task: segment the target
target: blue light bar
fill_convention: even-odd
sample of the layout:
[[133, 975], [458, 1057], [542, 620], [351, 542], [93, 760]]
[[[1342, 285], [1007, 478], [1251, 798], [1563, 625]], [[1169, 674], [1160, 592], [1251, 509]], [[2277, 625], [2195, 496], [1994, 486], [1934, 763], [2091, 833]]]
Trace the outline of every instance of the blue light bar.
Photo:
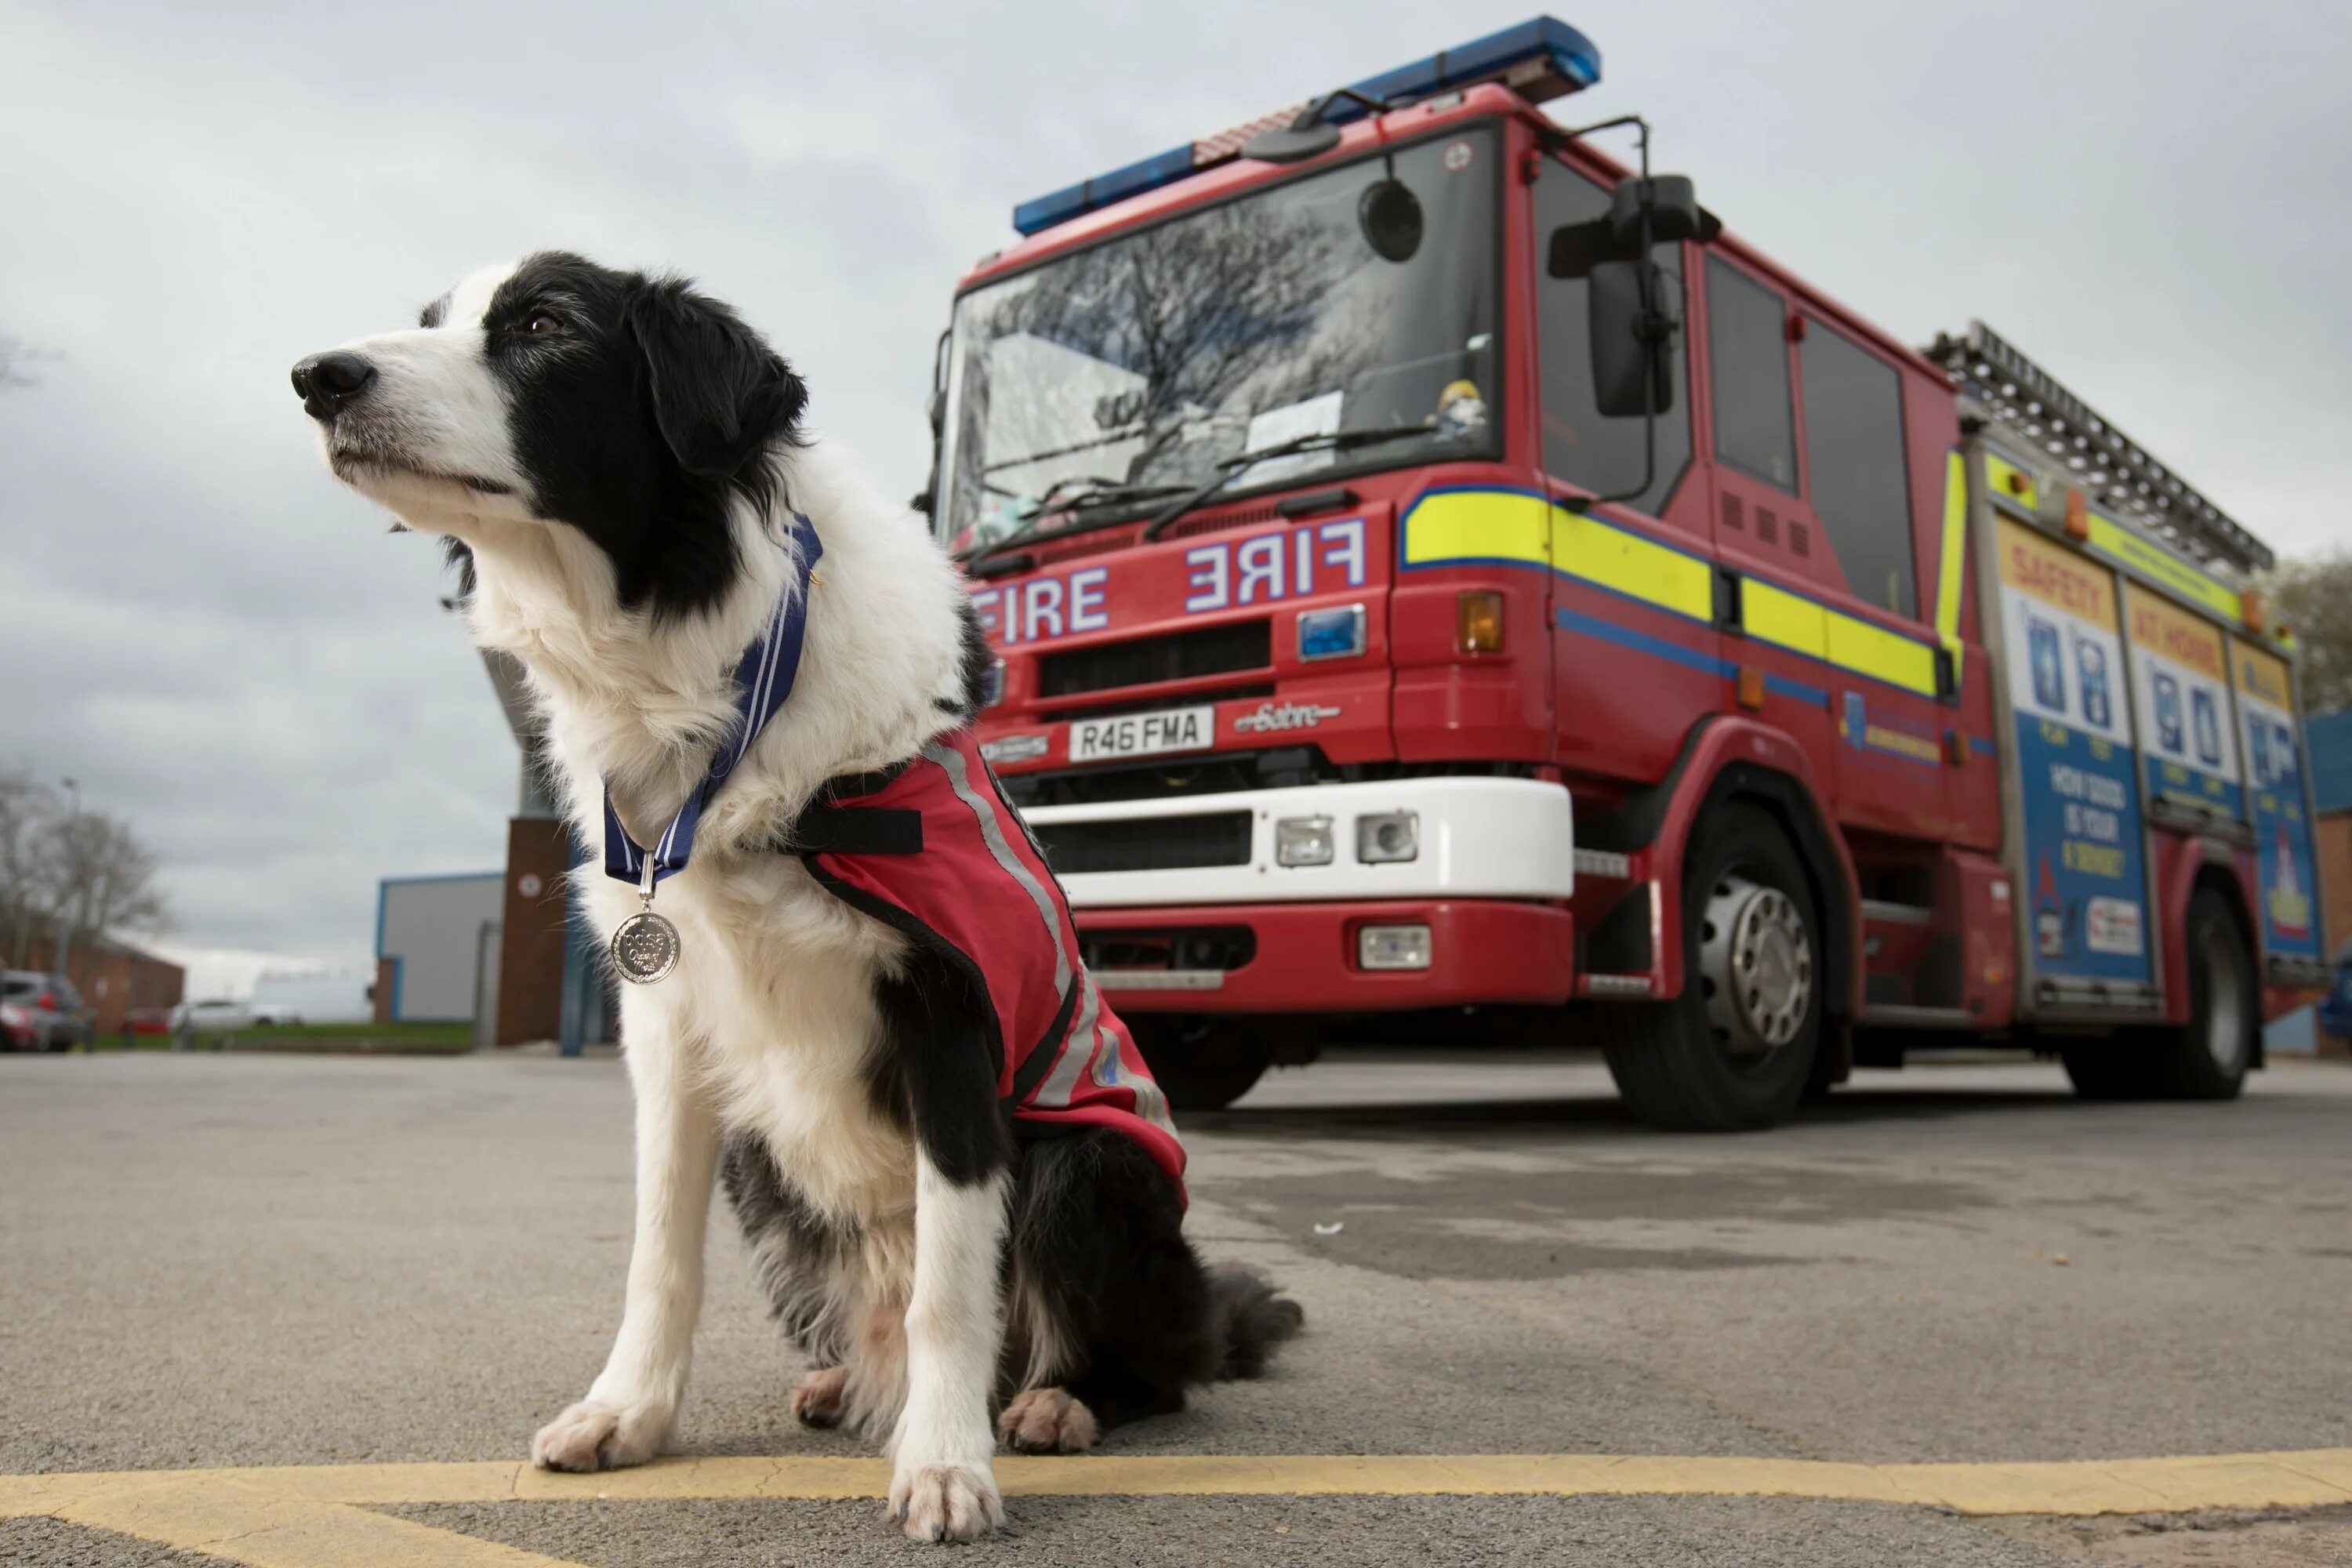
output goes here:
[[1189, 144], [1130, 164], [1015, 207], [1013, 218], [1014, 228], [1025, 237], [1111, 204], [1189, 176], [1195, 169], [1192, 146]]
[[[1506, 81], [1536, 101], [1591, 87], [1601, 79], [1601, 58], [1597, 47], [1580, 31], [1544, 16], [1355, 84], [1352, 90], [1401, 106], [1411, 101], [1489, 81]], [[1013, 227], [1025, 237], [1102, 207], [1187, 177], [1198, 170], [1234, 157], [1244, 136], [1231, 132], [1176, 148], [1018, 205], [1013, 214]], [[1333, 124], [1346, 123], [1368, 113], [1362, 105], [1343, 98], [1330, 106], [1324, 117]], [[1286, 110], [1243, 130], [1268, 129], [1286, 121], [1296, 110]]]

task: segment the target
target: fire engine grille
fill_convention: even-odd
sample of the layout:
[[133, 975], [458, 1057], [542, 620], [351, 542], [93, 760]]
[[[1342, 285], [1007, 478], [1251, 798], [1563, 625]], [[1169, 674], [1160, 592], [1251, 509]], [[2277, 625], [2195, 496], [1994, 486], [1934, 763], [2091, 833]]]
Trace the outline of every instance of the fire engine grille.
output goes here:
[[1118, 820], [1031, 825], [1054, 870], [1060, 875], [1247, 865], [1251, 856], [1251, 816], [1246, 810], [1209, 814]]
[[1049, 700], [1099, 690], [1267, 668], [1271, 664], [1271, 622], [1261, 619], [1163, 636], [1045, 654], [1039, 659], [1040, 696]]

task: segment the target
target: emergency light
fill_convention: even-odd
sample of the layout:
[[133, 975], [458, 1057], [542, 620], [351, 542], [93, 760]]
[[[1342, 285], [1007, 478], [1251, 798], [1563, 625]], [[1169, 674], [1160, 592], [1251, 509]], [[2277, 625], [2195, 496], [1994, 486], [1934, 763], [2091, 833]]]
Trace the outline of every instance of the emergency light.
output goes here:
[[[1533, 102], [1591, 88], [1600, 79], [1601, 60], [1598, 47], [1584, 35], [1555, 18], [1542, 16], [1360, 81], [1346, 91], [1397, 108], [1443, 92], [1490, 82], [1505, 82]], [[1245, 125], [1150, 157], [1015, 206], [1012, 222], [1024, 237], [1240, 156], [1242, 146], [1255, 135], [1288, 123], [1305, 105], [1295, 105]], [[1334, 125], [1360, 118], [1370, 110], [1343, 94], [1329, 100], [1322, 118]]]

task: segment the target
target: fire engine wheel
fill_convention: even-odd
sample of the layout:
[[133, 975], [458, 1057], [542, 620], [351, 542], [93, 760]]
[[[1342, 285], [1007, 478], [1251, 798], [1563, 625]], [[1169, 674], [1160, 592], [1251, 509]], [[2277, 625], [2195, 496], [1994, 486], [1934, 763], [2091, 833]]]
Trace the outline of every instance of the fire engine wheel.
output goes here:
[[1174, 1111], [1218, 1110], [1229, 1106], [1252, 1089], [1274, 1061], [1274, 1044], [1252, 1030], [1228, 1021], [1197, 1016], [1139, 1014], [1125, 1019], [1151, 1074]]
[[2252, 960], [2227, 900], [2214, 889], [2205, 887], [2193, 896], [2187, 918], [2184, 946], [2189, 968], [2189, 1018], [2180, 1026], [2118, 1032], [2114, 1037], [2070, 1041], [2061, 1048], [2062, 1059], [2079, 1097], [2087, 1100], [2226, 1100], [2238, 1097], [2252, 1062], [2260, 1026], [2260, 1000]]
[[1686, 982], [1681, 995], [1666, 1003], [1617, 1005], [1602, 1011], [1604, 1052], [1612, 1078], [1636, 1115], [1660, 1128], [1701, 1131], [1757, 1130], [1775, 1125], [1789, 1117], [1808, 1088], [1821, 1030], [1823, 952], [1813, 900], [1801, 865], [1777, 822], [1757, 807], [1735, 804], [1703, 825], [1686, 859], [1684, 906]]

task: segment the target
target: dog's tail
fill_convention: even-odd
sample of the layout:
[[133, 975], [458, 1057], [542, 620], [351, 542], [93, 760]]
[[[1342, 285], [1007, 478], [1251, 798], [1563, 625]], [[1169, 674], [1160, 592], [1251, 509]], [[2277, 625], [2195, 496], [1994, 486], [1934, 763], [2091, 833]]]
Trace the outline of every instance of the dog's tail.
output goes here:
[[1275, 1348], [1302, 1332], [1304, 1310], [1253, 1269], [1229, 1263], [1209, 1269], [1213, 1340], [1222, 1352], [1214, 1375], [1219, 1380], [1254, 1378], [1262, 1374]]

